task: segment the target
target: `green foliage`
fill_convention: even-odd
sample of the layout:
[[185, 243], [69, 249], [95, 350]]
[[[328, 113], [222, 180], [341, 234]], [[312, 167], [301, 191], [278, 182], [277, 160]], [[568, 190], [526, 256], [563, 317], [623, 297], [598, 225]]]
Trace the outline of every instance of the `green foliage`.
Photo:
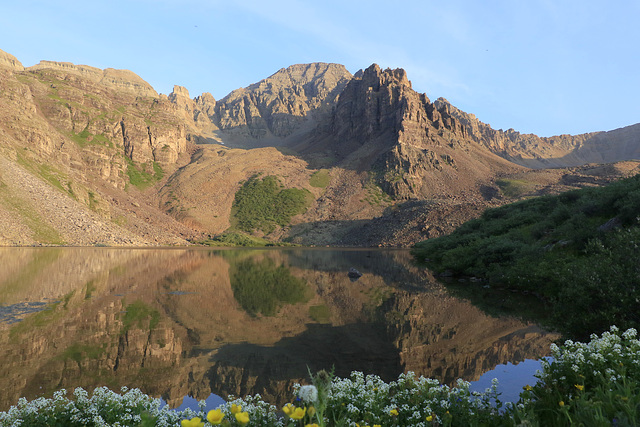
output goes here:
[[228, 231], [217, 237], [202, 242], [202, 244], [209, 246], [238, 247], [260, 247], [273, 246], [274, 244], [268, 240], [249, 235], [242, 232], [232, 231]]
[[133, 327], [144, 328], [148, 325], [148, 329], [152, 330], [156, 327], [160, 320], [160, 313], [155, 309], [140, 300], [138, 300], [126, 306], [125, 311], [121, 319], [123, 326], [121, 332], [123, 334]]
[[319, 323], [326, 324], [330, 323], [331, 315], [330, 309], [326, 305], [322, 304], [323, 305], [316, 305], [309, 307], [309, 314], [311, 318], [315, 321]]
[[516, 198], [521, 196], [533, 190], [534, 186], [533, 184], [525, 180], [519, 179], [500, 179], [496, 181], [496, 182], [502, 193], [504, 195], [511, 198]]
[[233, 205], [232, 216], [238, 229], [248, 232], [256, 230], [261, 230], [267, 234], [275, 230], [276, 226], [285, 226], [289, 224], [292, 217], [305, 212], [307, 207], [310, 194], [308, 190], [291, 188], [287, 189], [283, 188], [276, 176], [268, 176], [263, 179], [255, 176], [246, 181], [236, 193]]
[[[540, 296], [551, 309], [551, 324], [570, 336], [585, 339], [592, 331], [601, 332], [613, 321], [623, 328], [640, 325], [640, 317], [632, 307], [640, 302], [640, 252], [637, 247], [640, 242], [640, 175], [602, 187], [577, 190], [558, 195], [536, 198], [488, 210], [480, 218], [465, 223], [450, 235], [418, 243], [412, 251], [415, 256], [436, 272], [450, 271], [454, 275], [482, 277], [489, 286], [534, 293]], [[602, 231], [598, 228], [614, 218], [618, 225], [615, 231]]]
[[271, 259], [267, 258], [261, 261], [250, 259], [241, 260], [233, 264], [233, 271], [231, 275], [231, 285], [235, 298], [245, 311], [252, 315], [259, 315], [272, 316], [276, 315], [280, 307], [285, 304], [294, 304], [305, 301], [307, 297], [307, 285], [305, 281], [292, 275], [289, 269], [283, 265], [278, 265]]
[[[127, 175], [129, 178], [129, 182], [136, 187], [142, 190], [154, 184], [164, 176], [164, 173], [160, 165], [156, 162], [150, 165], [148, 164], [138, 165], [132, 160], [125, 156], [127, 164]], [[153, 173], [148, 170], [153, 169]]]
[[320, 169], [313, 173], [309, 179], [309, 183], [312, 187], [321, 188], [325, 188], [329, 185], [331, 178], [330, 173], [328, 169]]
[[106, 345], [104, 344], [100, 346], [92, 345], [86, 345], [78, 343], [74, 343], [65, 349], [63, 353], [59, 356], [63, 361], [68, 359], [73, 360], [79, 363], [83, 360], [88, 359], [92, 359], [94, 360], [100, 358], [104, 353], [106, 349]]
[[372, 181], [365, 186], [366, 195], [363, 201], [369, 202], [368, 203], [373, 206], [388, 205], [392, 202], [391, 196], [386, 193], [383, 189]]
[[521, 395], [521, 402], [529, 413], [528, 419], [537, 421], [539, 425], [567, 426], [572, 425], [597, 426], [637, 426], [640, 422], [640, 366], [637, 361], [640, 348], [636, 329], [630, 329], [621, 334], [618, 328], [613, 326], [610, 331], [604, 332], [601, 337], [593, 335], [589, 343], [566, 341], [562, 347], [552, 345], [552, 363], [544, 361], [542, 373], [538, 376], [539, 380], [533, 387], [525, 387], [525, 391]]

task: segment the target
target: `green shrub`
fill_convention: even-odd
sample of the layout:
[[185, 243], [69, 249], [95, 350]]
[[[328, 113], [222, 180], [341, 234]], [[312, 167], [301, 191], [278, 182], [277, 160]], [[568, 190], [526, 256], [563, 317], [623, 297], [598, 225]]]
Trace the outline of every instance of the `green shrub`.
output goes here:
[[273, 260], [267, 258], [261, 261], [250, 259], [241, 260], [233, 264], [231, 276], [231, 285], [235, 298], [243, 309], [252, 315], [274, 316], [282, 305], [298, 303], [307, 300], [307, 285], [305, 281], [292, 275], [289, 269], [283, 265], [277, 266]]
[[275, 230], [276, 226], [285, 226], [289, 224], [293, 216], [305, 212], [310, 194], [308, 190], [291, 188], [287, 189], [283, 188], [276, 176], [268, 176], [263, 179], [255, 176], [246, 181], [236, 193], [233, 205], [232, 214], [235, 225], [241, 230], [248, 232], [256, 230], [261, 230], [267, 234]]
[[138, 300], [126, 306], [125, 311], [122, 317], [122, 323], [123, 325], [121, 333], [123, 334], [133, 327], [141, 328], [146, 327], [150, 330], [154, 329], [160, 321], [160, 313], [155, 309], [151, 307], [142, 301]]
[[[144, 189], [152, 185], [161, 179], [165, 175], [161, 167], [157, 162], [153, 162], [150, 167], [148, 165], [138, 165], [132, 160], [125, 156], [125, 159], [127, 163], [127, 175], [131, 184], [140, 189]], [[147, 170], [150, 168], [153, 170], [153, 173]]]
[[[417, 243], [413, 249], [414, 256], [436, 272], [450, 271], [453, 275], [465, 275], [485, 278], [485, 285], [535, 293], [553, 310], [550, 319], [540, 319], [572, 337], [584, 339], [593, 331], [600, 332], [614, 322], [622, 327], [638, 327], [640, 319], [632, 305], [640, 303], [640, 251], [637, 246], [640, 242], [640, 175], [602, 187], [571, 191], [557, 196], [547, 196], [519, 202], [485, 211], [481, 217], [464, 224], [448, 236]], [[618, 225], [618, 230], [603, 232], [599, 227], [614, 218]]]

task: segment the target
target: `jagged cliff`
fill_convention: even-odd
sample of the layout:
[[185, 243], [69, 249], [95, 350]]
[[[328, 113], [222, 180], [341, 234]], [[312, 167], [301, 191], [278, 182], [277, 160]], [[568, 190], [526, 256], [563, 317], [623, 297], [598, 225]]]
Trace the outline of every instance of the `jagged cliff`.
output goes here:
[[[601, 175], [602, 168], [565, 168], [590, 162], [610, 162], [640, 158], [640, 124], [609, 132], [545, 138], [494, 129], [440, 98], [432, 103], [426, 95], [414, 91], [404, 69], [384, 70], [375, 64], [352, 75], [342, 65], [321, 63], [300, 64], [281, 69], [264, 80], [235, 91], [218, 101], [208, 92], [192, 99], [187, 89], [177, 85], [169, 95], [157, 94], [149, 84], [132, 72], [48, 61], [26, 68], [13, 55], [0, 51], [0, 172], [0, 244], [182, 244], [224, 232], [232, 223], [232, 202], [243, 181], [255, 175], [276, 175], [285, 187], [306, 188], [313, 197], [306, 212], [266, 237], [306, 244], [365, 245], [406, 245], [447, 232], [487, 208], [524, 197], [598, 184], [636, 172], [636, 165], [628, 164]], [[316, 172], [326, 177], [326, 183], [311, 185]], [[553, 166], [555, 170], [531, 170]]]

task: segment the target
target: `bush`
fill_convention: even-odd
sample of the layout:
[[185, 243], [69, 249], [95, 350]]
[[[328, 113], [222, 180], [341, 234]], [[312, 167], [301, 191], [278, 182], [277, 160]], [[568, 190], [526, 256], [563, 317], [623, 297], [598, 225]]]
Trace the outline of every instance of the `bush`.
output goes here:
[[310, 194], [309, 190], [297, 189], [284, 189], [275, 176], [268, 176], [261, 180], [258, 176], [254, 176], [247, 181], [236, 193], [233, 205], [232, 216], [237, 227], [241, 230], [248, 232], [256, 230], [261, 230], [267, 234], [275, 230], [275, 226], [285, 226], [289, 224], [293, 216], [305, 212]]
[[[591, 188], [523, 201], [486, 211], [480, 218], [465, 223], [450, 235], [417, 243], [413, 249], [413, 255], [437, 273], [448, 270], [455, 275], [475, 276], [485, 279], [483, 286], [502, 287], [536, 294], [552, 309], [550, 319], [534, 319], [546, 323], [573, 338], [584, 339], [592, 332], [602, 332], [613, 322], [623, 327], [638, 327], [640, 320], [635, 308], [640, 302], [640, 220], [640, 175], [599, 188]], [[614, 218], [618, 230], [603, 232], [599, 227]]]
[[267, 258], [259, 262], [249, 259], [239, 261], [232, 266], [231, 285], [235, 298], [245, 311], [252, 315], [261, 314], [267, 316], [275, 316], [282, 304], [294, 304], [304, 301], [307, 295], [307, 285], [305, 281], [292, 275], [289, 269], [283, 265], [277, 266], [273, 260]]

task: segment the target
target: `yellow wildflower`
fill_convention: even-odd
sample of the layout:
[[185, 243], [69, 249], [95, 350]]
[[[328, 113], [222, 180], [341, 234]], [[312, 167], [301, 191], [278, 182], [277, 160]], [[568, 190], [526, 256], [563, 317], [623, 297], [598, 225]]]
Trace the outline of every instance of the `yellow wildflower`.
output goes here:
[[293, 412], [295, 408], [294, 404], [288, 403], [284, 405], [282, 409], [285, 415], [290, 417]]
[[312, 423], [314, 424], [306, 424], [305, 427], [318, 427], [320, 426], [316, 423]]
[[248, 412], [237, 412], [239, 413], [235, 413], [235, 417], [238, 422], [243, 425], [249, 423], [249, 416]]
[[301, 420], [305, 416], [306, 410], [305, 408], [297, 407], [296, 407], [291, 414], [292, 415], [289, 415], [291, 419], [297, 420]]
[[181, 426], [184, 427], [202, 427], [204, 426], [204, 422], [198, 417], [196, 417], [189, 420], [185, 420], [187, 419], [181, 421]]
[[241, 412], [242, 410], [242, 409], [241, 405], [232, 404], [231, 409], [231, 413], [235, 415], [236, 414]]
[[390, 415], [395, 416], [399, 415], [398, 414], [398, 413], [397, 409], [393, 409], [390, 411]]
[[575, 386], [578, 390], [582, 391], [584, 389], [584, 385], [575, 384]]
[[379, 424], [374, 424], [373, 427], [381, 427], [381, 425]]
[[559, 403], [559, 407], [560, 405], [561, 407], [565, 406], [565, 405], [564, 401], [560, 401]]
[[533, 387], [529, 385], [527, 385], [523, 387], [524, 390], [529, 391], [533, 390]]
[[225, 415], [220, 408], [215, 410], [212, 410], [208, 412], [207, 417], [207, 419], [211, 424], [216, 425], [221, 424], [222, 421]]
[[309, 406], [307, 409], [307, 414], [311, 417], [313, 417], [315, 415], [316, 411], [314, 407], [315, 406]]
[[431, 415], [430, 415], [426, 417], [426, 421], [429, 422], [431, 422], [433, 420], [433, 416]]

